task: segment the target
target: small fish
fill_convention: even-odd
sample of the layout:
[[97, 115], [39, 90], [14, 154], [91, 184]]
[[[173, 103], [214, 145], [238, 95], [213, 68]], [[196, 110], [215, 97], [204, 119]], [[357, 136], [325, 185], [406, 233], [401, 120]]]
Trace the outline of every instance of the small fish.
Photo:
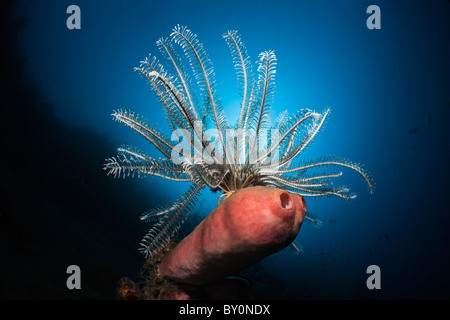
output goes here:
[[73, 177], [72, 175], [72, 180], [74, 184], [79, 185], [84, 185], [85, 183], [85, 179], [82, 178], [78, 176], [74, 175]]
[[413, 134], [417, 133], [419, 130], [419, 128], [413, 128], [413, 129], [409, 131], [410, 136], [412, 134]]
[[329, 223], [335, 223], [337, 221], [335, 220], [329, 220]]

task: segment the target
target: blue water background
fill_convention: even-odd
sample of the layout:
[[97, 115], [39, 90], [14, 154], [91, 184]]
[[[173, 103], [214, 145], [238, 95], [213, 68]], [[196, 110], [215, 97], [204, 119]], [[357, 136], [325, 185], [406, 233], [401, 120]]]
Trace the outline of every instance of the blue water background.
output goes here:
[[[358, 193], [358, 198], [348, 202], [342, 199], [307, 199], [308, 209], [324, 222], [319, 230], [305, 223], [297, 238], [304, 248], [304, 254], [298, 257], [285, 250], [264, 260], [256, 281], [266, 296], [278, 298], [450, 298], [449, 266], [450, 222], [447, 202], [449, 191], [449, 134], [450, 116], [449, 55], [450, 6], [447, 1], [136, 1], [48, 0], [44, 1], [18, 1], [13, 15], [29, 19], [19, 36], [19, 44], [29, 73], [35, 80], [44, 99], [52, 105], [54, 115], [66, 126], [98, 132], [114, 145], [131, 144], [155, 156], [160, 156], [144, 139], [111, 118], [112, 110], [129, 107], [169, 133], [162, 110], [146, 82], [132, 69], [151, 52], [162, 59], [155, 43], [161, 36], [168, 37], [175, 24], [187, 25], [203, 43], [214, 66], [218, 92], [228, 117], [232, 122], [238, 117], [239, 107], [236, 78], [229, 50], [221, 35], [228, 30], [239, 30], [254, 63], [260, 52], [274, 49], [278, 59], [275, 96], [271, 114], [274, 118], [285, 109], [292, 113], [304, 107], [320, 111], [330, 106], [331, 113], [324, 129], [302, 157], [311, 159], [327, 155], [341, 157], [364, 165], [375, 181], [375, 193], [370, 195], [363, 180], [351, 170], [343, 170], [344, 174], [338, 181]], [[174, 201], [187, 188], [186, 184], [165, 181], [159, 178], [135, 180], [147, 198], [156, 204]], [[66, 29], [66, 7], [76, 3], [81, 9], [81, 30]], [[366, 27], [367, 7], [375, 3], [381, 8], [381, 30], [370, 30]], [[366, 268], [373, 263], [381, 268], [381, 290], [368, 290]], [[202, 215], [214, 208], [217, 196], [206, 190], [202, 202]], [[125, 213], [140, 224], [138, 211]], [[132, 239], [142, 237], [142, 228], [138, 228]], [[102, 171], [101, 164], [93, 163], [97, 170]], [[90, 155], [81, 153], [80, 157], [88, 159]]]

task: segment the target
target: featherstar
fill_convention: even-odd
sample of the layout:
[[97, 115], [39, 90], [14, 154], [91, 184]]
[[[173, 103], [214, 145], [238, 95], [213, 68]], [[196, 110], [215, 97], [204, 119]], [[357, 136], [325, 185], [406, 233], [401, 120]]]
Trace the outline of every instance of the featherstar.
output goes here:
[[[104, 169], [116, 177], [152, 175], [175, 181], [190, 182], [191, 186], [174, 204], [148, 211], [142, 215], [141, 220], [155, 223], [142, 241], [140, 251], [150, 257], [165, 247], [174, 236], [193, 208], [202, 191], [207, 187], [214, 191], [223, 192], [218, 201], [243, 188], [262, 185], [281, 188], [304, 197], [337, 196], [346, 199], [357, 197], [344, 186], [333, 187], [331, 179], [341, 176], [343, 172], [322, 172], [324, 168], [349, 168], [360, 174], [368, 184], [369, 191], [373, 193], [373, 182], [361, 166], [342, 159], [324, 157], [313, 161], [293, 162], [317, 135], [329, 113], [329, 108], [319, 114], [306, 108], [289, 117], [285, 110], [271, 126], [269, 122], [269, 114], [274, 93], [277, 60], [274, 51], [261, 52], [257, 65], [258, 79], [254, 80], [251, 61], [237, 31], [229, 31], [223, 35], [230, 49], [237, 75], [238, 88], [242, 98], [239, 118], [235, 126], [229, 126], [216, 90], [215, 77], [212, 64], [197, 36], [185, 27], [176, 26], [169, 38], [160, 38], [157, 42], [158, 48], [168, 61], [173, 75], [166, 71], [154, 56], [149, 56], [135, 69], [150, 85], [159, 100], [168, 119], [169, 124], [179, 141], [173, 141], [147, 123], [145, 119], [129, 110], [118, 109], [112, 114], [113, 119], [128, 126], [143, 136], [163, 154], [165, 158], [155, 159], [130, 146], [121, 146], [118, 150], [118, 156], [107, 159]], [[173, 44], [180, 46], [191, 68], [195, 81], [191, 78]], [[318, 226], [321, 222], [307, 211], [306, 220]], [[299, 246], [292, 243], [293, 248], [300, 251]]]

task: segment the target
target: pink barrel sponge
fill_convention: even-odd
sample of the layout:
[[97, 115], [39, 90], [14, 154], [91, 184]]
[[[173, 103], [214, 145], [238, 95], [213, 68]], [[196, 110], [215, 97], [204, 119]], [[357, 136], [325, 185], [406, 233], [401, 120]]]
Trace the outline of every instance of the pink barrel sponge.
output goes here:
[[227, 276], [232, 275], [289, 245], [296, 237], [303, 222], [306, 211], [305, 201], [301, 196], [289, 193], [285, 190], [262, 186], [243, 188], [227, 198], [200, 223], [196, 229], [163, 258], [159, 270], [161, 275], [180, 282], [198, 285], [205, 285], [222, 279]]

